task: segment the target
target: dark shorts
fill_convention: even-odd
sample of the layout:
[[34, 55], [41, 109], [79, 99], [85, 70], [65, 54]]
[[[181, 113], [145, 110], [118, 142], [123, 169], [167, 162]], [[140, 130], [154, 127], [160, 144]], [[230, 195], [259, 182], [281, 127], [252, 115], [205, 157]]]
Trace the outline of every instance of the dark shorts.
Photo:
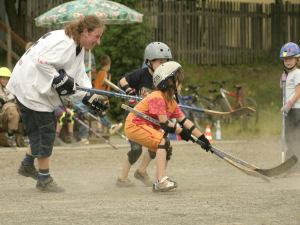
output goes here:
[[20, 110], [22, 119], [25, 125], [26, 130], [30, 143], [31, 151], [33, 156], [37, 158], [48, 158], [52, 153], [53, 146], [56, 134], [56, 124], [57, 120], [54, 112], [44, 112], [34, 111], [28, 108], [22, 104], [17, 100], [17, 104]]

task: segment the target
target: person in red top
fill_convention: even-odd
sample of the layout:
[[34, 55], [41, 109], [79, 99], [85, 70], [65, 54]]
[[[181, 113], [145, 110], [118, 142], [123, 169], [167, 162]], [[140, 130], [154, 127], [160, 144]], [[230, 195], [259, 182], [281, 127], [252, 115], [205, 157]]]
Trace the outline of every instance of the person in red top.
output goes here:
[[[207, 151], [211, 151], [211, 146], [204, 134], [199, 131], [190, 120], [186, 118], [173, 97], [175, 95], [176, 98], [182, 87], [184, 76], [180, 64], [173, 61], [162, 63], [154, 72], [153, 79], [153, 83], [156, 89], [155, 91], [148, 95], [139, 103], [133, 108], [159, 121], [160, 123], [160, 127], [130, 112], [125, 123], [125, 132], [128, 138], [133, 141], [146, 147], [152, 151], [156, 152], [156, 166], [157, 164], [156, 180], [152, 187], [154, 192], [171, 190], [177, 187], [177, 183], [166, 176], [166, 172], [167, 160], [169, 160], [172, 154], [172, 147], [170, 143], [170, 139], [167, 136], [168, 133], [172, 133], [179, 134], [183, 140], [188, 141], [191, 139], [191, 133], [203, 143], [202, 147]], [[174, 118], [177, 119], [175, 123], [168, 121]], [[176, 125], [178, 120], [180, 126]]]

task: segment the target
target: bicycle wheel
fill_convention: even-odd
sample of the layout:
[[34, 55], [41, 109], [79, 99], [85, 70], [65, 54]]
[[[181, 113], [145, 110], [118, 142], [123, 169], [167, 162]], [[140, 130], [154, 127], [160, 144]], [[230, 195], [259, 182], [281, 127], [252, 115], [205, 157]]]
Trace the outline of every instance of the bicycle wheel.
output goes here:
[[[255, 112], [246, 114], [247, 118], [247, 123], [250, 125], [254, 125], [258, 122], [259, 116], [259, 112], [258, 107], [255, 100], [253, 98], [249, 97], [247, 97], [246, 100], [246, 107], [249, 107], [255, 110]], [[240, 104], [239, 107], [241, 107]]]
[[[215, 100], [216, 108], [219, 111], [226, 112], [230, 112], [230, 109], [226, 102], [224, 98], [220, 97], [217, 97], [216, 102]], [[228, 125], [231, 121], [231, 119], [229, 118], [221, 117], [220, 122], [226, 125]]]
[[[191, 116], [192, 120], [197, 128], [201, 130], [203, 130], [205, 129], [207, 125], [210, 125], [212, 127], [214, 127], [216, 121], [216, 117], [207, 114], [194, 111], [191, 111]], [[203, 98], [199, 98], [197, 101], [193, 101], [192, 106], [195, 107], [199, 108], [212, 110], [216, 110], [215, 106], [209, 101], [207, 99]]]

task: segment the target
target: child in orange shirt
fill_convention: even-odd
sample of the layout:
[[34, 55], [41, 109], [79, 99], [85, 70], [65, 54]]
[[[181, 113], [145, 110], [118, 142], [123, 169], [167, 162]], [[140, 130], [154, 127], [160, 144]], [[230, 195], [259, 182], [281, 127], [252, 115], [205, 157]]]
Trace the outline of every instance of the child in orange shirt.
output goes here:
[[[109, 73], [111, 66], [111, 60], [109, 56], [105, 55], [101, 57], [100, 62], [101, 69], [98, 73], [93, 84], [95, 89], [107, 91], [110, 91], [110, 86], [105, 84], [104, 81], [106, 79], [110, 81], [111, 81], [111, 74]], [[114, 124], [111, 123], [106, 114], [100, 118], [101, 122], [102, 123], [98, 122], [97, 123], [98, 130], [103, 131], [105, 134], [107, 131], [107, 127], [109, 130], [109, 134], [113, 134], [121, 128], [123, 124], [122, 123]]]
[[[160, 123], [160, 127], [146, 120], [131, 113], [127, 117], [125, 125], [125, 133], [129, 139], [148, 148], [156, 153], [157, 170], [156, 175], [156, 181], [153, 185], [153, 191], [168, 191], [177, 187], [177, 183], [166, 176], [166, 170], [167, 162], [172, 154], [172, 147], [170, 143], [170, 139], [167, 137], [167, 133], [172, 133], [179, 134], [183, 140], [188, 141], [191, 139], [191, 133], [204, 143], [202, 147], [207, 151], [211, 151], [211, 145], [207, 139], [194, 125], [190, 120], [186, 118], [176, 102], [173, 98], [174, 94], [177, 98], [177, 95], [181, 90], [184, 77], [180, 64], [173, 61], [162, 63], [155, 71], [153, 77], [153, 84], [157, 90], [148, 95], [139, 103], [134, 107], [137, 111], [141, 112], [159, 121]], [[177, 126], [177, 122], [173, 123], [168, 120], [174, 118], [179, 122], [180, 126]], [[161, 127], [165, 131], [163, 132], [159, 131]]]

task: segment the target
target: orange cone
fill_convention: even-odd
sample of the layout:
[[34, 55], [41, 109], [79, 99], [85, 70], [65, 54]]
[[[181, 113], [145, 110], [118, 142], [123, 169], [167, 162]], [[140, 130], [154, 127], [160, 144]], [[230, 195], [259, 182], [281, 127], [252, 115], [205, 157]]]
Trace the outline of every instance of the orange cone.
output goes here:
[[205, 133], [204, 134], [207, 139], [208, 139], [211, 144], [212, 142], [212, 135], [211, 130], [209, 125], [207, 125], [205, 131]]

